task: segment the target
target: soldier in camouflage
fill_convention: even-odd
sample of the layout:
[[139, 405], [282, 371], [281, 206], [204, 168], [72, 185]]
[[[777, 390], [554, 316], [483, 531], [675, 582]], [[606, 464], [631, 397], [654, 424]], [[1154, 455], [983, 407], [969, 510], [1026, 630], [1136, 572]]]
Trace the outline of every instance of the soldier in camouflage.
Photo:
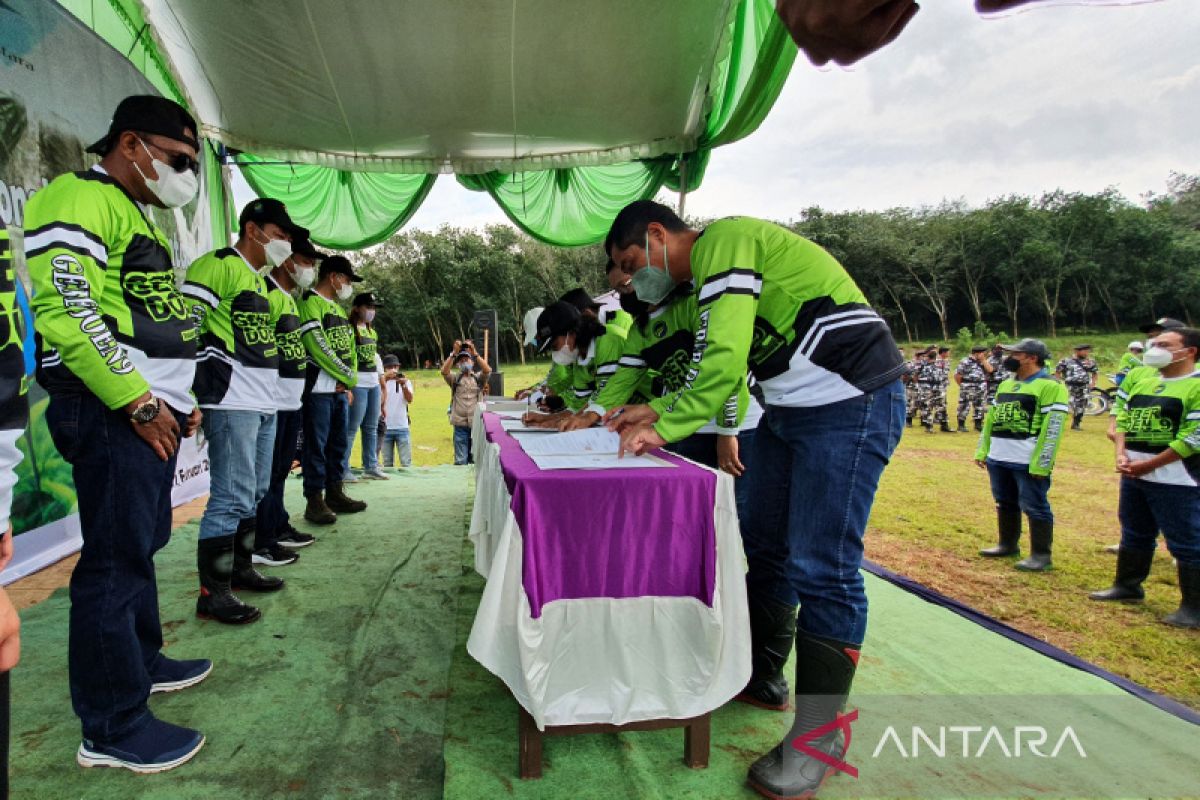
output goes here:
[[990, 406], [994, 401], [997, 388], [1003, 381], [1011, 377], [1011, 373], [1004, 367], [1004, 361], [1006, 357], [1003, 351], [1001, 343], [996, 342], [986, 358], [986, 362], [991, 368], [987, 382], [987, 405]]
[[935, 363], [939, 373], [938, 376], [939, 382], [936, 400], [937, 407], [936, 412], [943, 432], [950, 432], [948, 421], [948, 392], [951, 370], [951, 354], [949, 346], [938, 346]]
[[943, 431], [949, 431], [944, 404], [940, 405], [938, 400], [941, 389], [944, 370], [938, 366], [936, 349], [932, 346], [917, 353], [918, 358], [914, 375], [916, 383], [916, 410], [920, 417], [921, 423], [927, 433], [932, 433], [934, 424], [939, 423]]
[[960, 361], [956, 368], [954, 378], [959, 387], [959, 399], [957, 409], [957, 431], [965, 433], [969, 432], [966, 423], [968, 412], [972, 413], [975, 431], [982, 431], [983, 423], [987, 405], [988, 383], [992, 368], [986, 357], [987, 347], [977, 346], [972, 348], [971, 354]]
[[915, 377], [918, 366], [918, 356], [915, 351], [912, 360], [905, 358], [906, 354], [903, 348], [899, 348], [900, 355], [904, 363], [901, 375], [901, 380], [905, 387], [906, 403], [906, 426], [911, 428], [916, 410], [916, 403], [917, 387]]
[[1073, 357], [1061, 359], [1056, 366], [1056, 376], [1067, 386], [1072, 417], [1072, 430], [1080, 430], [1082, 419], [1087, 409], [1090, 391], [1096, 384], [1098, 368], [1095, 360], [1090, 357], [1091, 349], [1090, 344], [1082, 344], [1074, 348]]

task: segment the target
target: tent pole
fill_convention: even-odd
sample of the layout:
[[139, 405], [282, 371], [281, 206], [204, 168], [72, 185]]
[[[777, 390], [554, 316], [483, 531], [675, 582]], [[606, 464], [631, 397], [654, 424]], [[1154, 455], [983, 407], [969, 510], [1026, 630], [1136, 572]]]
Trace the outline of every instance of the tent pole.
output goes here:
[[680, 195], [678, 205], [678, 215], [681, 219], [684, 217], [687, 192], [687, 167], [686, 156], [681, 156], [680, 161]]

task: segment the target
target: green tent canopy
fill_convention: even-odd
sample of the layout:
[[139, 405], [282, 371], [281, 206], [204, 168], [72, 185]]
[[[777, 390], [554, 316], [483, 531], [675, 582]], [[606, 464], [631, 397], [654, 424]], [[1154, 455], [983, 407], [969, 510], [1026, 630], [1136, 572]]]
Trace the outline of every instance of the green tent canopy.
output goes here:
[[630, 200], [699, 187], [712, 149], [753, 133], [775, 102], [797, 53], [770, 0], [606, 0], [441, 0], [436, 3], [359, 0], [353, 3], [270, 0], [64, 0], [64, 5], [137, 64], [164, 94], [184, 101], [200, 122], [202, 135], [223, 146], [256, 192], [280, 198], [323, 246], [349, 249], [383, 242], [407, 221], [423, 201], [438, 174], [453, 173], [466, 188], [489, 193], [513, 222], [531, 235], [553, 244], [580, 245], [600, 240], [616, 212]]

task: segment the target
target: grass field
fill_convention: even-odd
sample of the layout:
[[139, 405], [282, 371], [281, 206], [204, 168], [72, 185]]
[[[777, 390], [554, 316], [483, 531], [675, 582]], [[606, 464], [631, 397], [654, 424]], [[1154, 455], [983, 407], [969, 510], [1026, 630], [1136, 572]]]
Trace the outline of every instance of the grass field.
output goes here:
[[[1113, 469], [1112, 447], [1105, 437], [1106, 418], [1086, 418], [1083, 432], [1070, 432], [1060, 453], [1050, 497], [1056, 514], [1055, 572], [1035, 575], [1016, 572], [1010, 562], [979, 559], [976, 550], [995, 543], [994, 509], [986, 476], [972, 462], [977, 435], [926, 433], [918, 427], [908, 430], [880, 486], [867, 542], [868, 557], [1130, 679], [1200, 708], [1200, 635], [1169, 628], [1156, 620], [1176, 607], [1179, 597], [1172, 561], [1164, 550], [1156, 561], [1143, 605], [1100, 604], [1088, 600], [1085, 592], [1110, 585], [1116, 560], [1102, 549], [1120, 538], [1116, 517], [1118, 479]], [[452, 461], [451, 429], [445, 416], [450, 393], [437, 371], [412, 371], [414, 402], [411, 411], [415, 465], [443, 464]], [[1111, 372], [1134, 333], [1048, 340], [1056, 360], [1082, 339], [1094, 345], [1101, 372]], [[535, 382], [548, 368], [545, 363], [523, 367], [504, 366], [507, 393]], [[952, 386], [950, 416], [956, 398]]]

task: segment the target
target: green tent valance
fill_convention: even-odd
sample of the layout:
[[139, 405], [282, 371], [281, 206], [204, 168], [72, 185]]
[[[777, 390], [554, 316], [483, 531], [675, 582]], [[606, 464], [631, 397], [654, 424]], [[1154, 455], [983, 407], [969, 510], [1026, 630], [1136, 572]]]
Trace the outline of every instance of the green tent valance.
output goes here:
[[421, 205], [436, 179], [435, 175], [352, 172], [310, 165], [267, 162], [250, 154], [238, 154], [235, 159], [247, 181], [259, 196], [279, 198], [285, 202], [293, 220], [310, 229], [313, 241], [327, 247], [345, 250], [362, 248], [384, 241], [403, 225]]

